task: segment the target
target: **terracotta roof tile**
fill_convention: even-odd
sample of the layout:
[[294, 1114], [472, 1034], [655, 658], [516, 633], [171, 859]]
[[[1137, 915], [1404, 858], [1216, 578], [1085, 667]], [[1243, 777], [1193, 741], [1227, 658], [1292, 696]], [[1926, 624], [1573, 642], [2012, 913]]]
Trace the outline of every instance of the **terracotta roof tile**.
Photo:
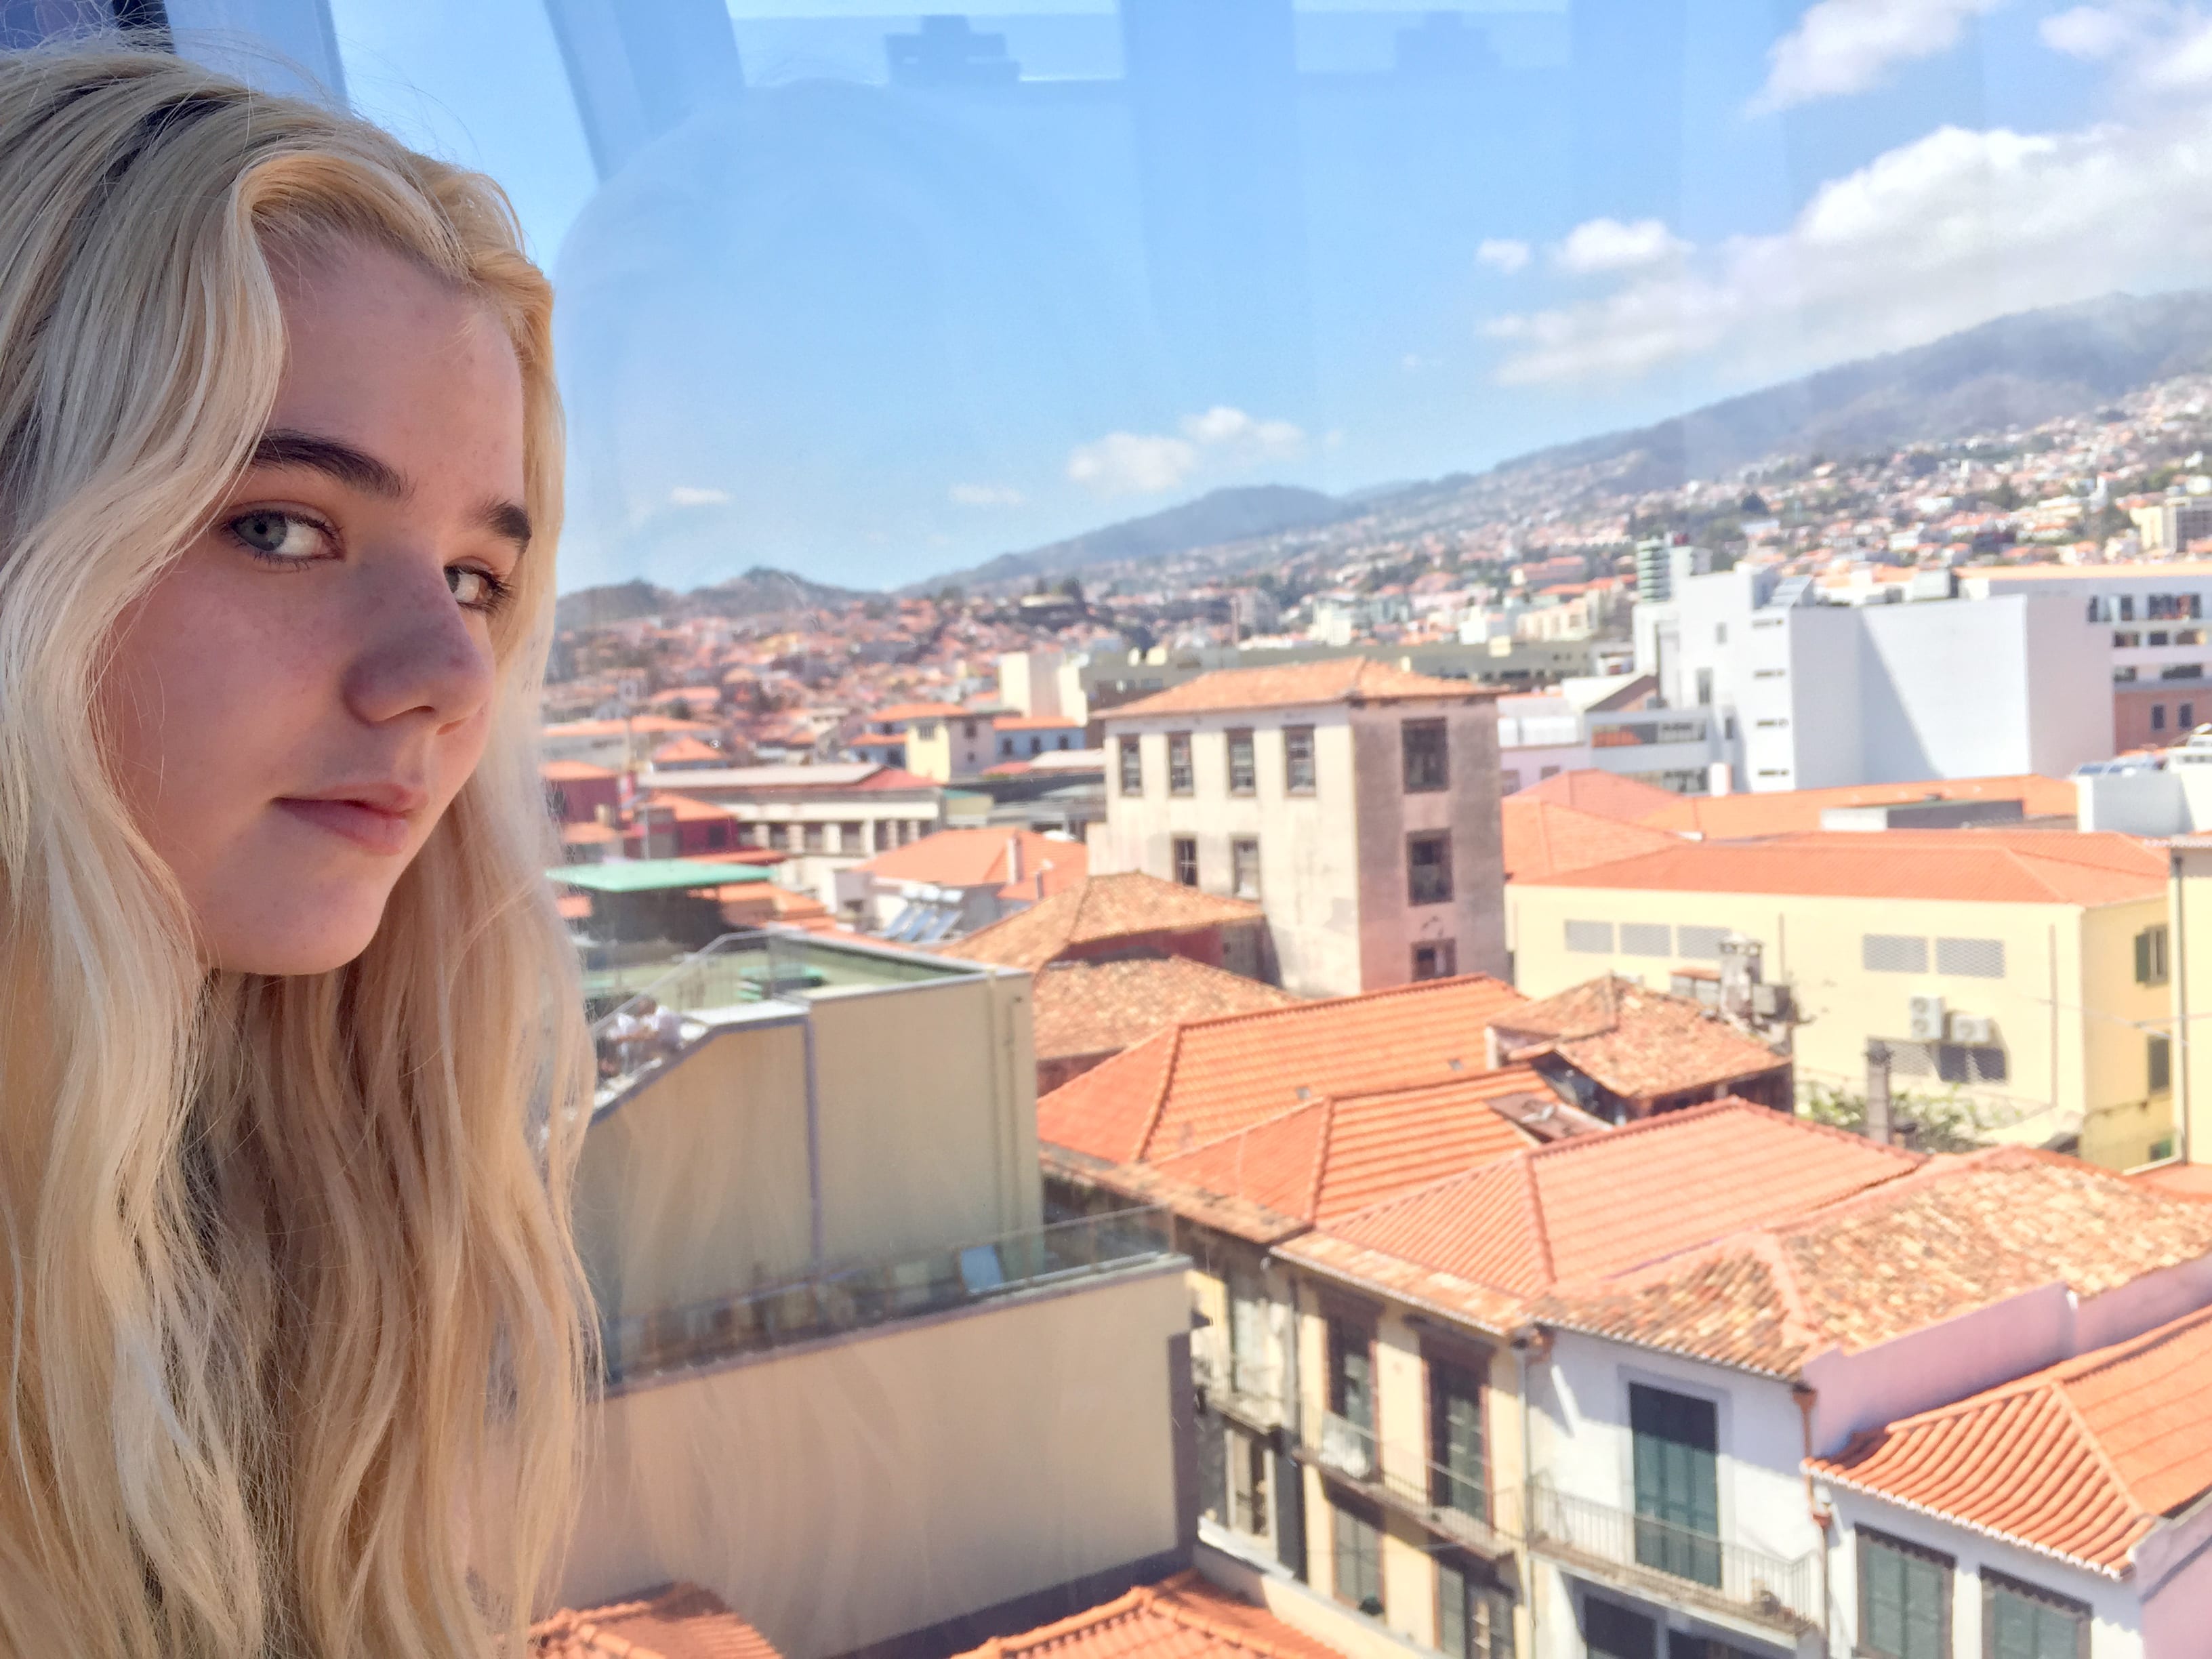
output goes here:
[[1031, 987], [1035, 1051], [1040, 1060], [1122, 1050], [1172, 1024], [1290, 1006], [1300, 1000], [1288, 992], [1182, 957], [1166, 956], [1096, 963], [1060, 962], [1037, 974]]
[[1232, 669], [1207, 673], [1152, 696], [1101, 713], [1108, 721], [1129, 717], [1233, 711], [1241, 709], [1440, 698], [1467, 700], [1495, 696], [1497, 693], [1468, 682], [1422, 675], [1368, 659], [1356, 657], [1290, 665]]
[[891, 705], [866, 713], [862, 718], [874, 723], [890, 723], [959, 716], [967, 712], [957, 705], [931, 702], [915, 702]]
[[1681, 839], [1670, 832], [1537, 798], [1522, 790], [1500, 802], [1504, 868], [1508, 879], [1532, 878], [1617, 861], [1671, 847]]
[[652, 755], [653, 763], [657, 766], [671, 763], [708, 761], [727, 765], [730, 757], [695, 737], [684, 736], [655, 748]]
[[[939, 830], [908, 845], [880, 853], [857, 867], [880, 880], [928, 883], [950, 887], [1021, 885], [1025, 892], [1039, 871], [1046, 871], [1046, 896], [1065, 883], [1081, 881], [1087, 871], [1088, 848], [1080, 842], [1050, 837], [1030, 830], [979, 828]], [[1018, 845], [1019, 874], [1009, 866], [1009, 848]]]
[[2162, 893], [2168, 876], [2164, 855], [2133, 837], [2112, 832], [1954, 830], [1813, 833], [1752, 842], [1689, 842], [1615, 863], [1516, 881], [1522, 886], [1946, 900], [2094, 906]]
[[1830, 808], [1906, 804], [1933, 798], [1948, 800], [2021, 800], [2024, 813], [2031, 817], [2073, 817], [2078, 805], [2072, 781], [2032, 775], [1948, 780], [1703, 797], [1678, 797], [1640, 818], [1644, 824], [1672, 830], [1698, 832], [1711, 839], [1738, 839], [1818, 830], [1822, 812]]
[[1118, 1164], [1189, 1151], [1309, 1101], [1333, 1095], [1443, 1080], [1483, 1065], [1489, 1019], [1522, 1000], [1511, 988], [1486, 976], [1470, 975], [1184, 1024], [1140, 1043], [1079, 1077], [1038, 1102], [1040, 1139]]
[[1094, 875], [1023, 911], [970, 933], [945, 951], [967, 960], [1038, 969], [1072, 947], [1139, 935], [1180, 933], [1223, 926], [1258, 922], [1263, 913], [1258, 903], [1209, 894], [1139, 872]]
[[568, 760], [550, 760], [541, 763], [539, 769], [541, 777], [550, 782], [611, 780], [620, 775], [616, 770], [580, 761]]
[[1507, 798], [1514, 800], [1546, 802], [1633, 823], [1679, 803], [1682, 798], [1651, 784], [1597, 769], [1579, 769], [1555, 775]]
[[2016, 1147], [1933, 1158], [1905, 1178], [1787, 1218], [1756, 1222], [1747, 1230], [1606, 1284], [1561, 1287], [1532, 1310], [1533, 1317], [1600, 1334], [1788, 1376], [1821, 1349], [1860, 1350], [2055, 1282], [2087, 1298], [2212, 1252], [2212, 1204], [2171, 1194], [2069, 1158]]
[[1690, 1249], [1712, 1238], [1793, 1214], [1900, 1176], [1917, 1165], [1921, 1157], [1732, 1099], [1662, 1115], [1601, 1135], [1577, 1137], [1519, 1153], [1333, 1222], [1326, 1231], [1347, 1243], [1512, 1295], [1534, 1297], [1563, 1281], [1616, 1273]]
[[1057, 1659], [1343, 1659], [1340, 1653], [1297, 1630], [1264, 1608], [1244, 1601], [1189, 1571], [1152, 1587], [1140, 1587], [1097, 1607], [1018, 1636], [994, 1638], [957, 1659], [1020, 1659], [1048, 1654]]
[[1605, 975], [1544, 1000], [1514, 1007], [1494, 1021], [1506, 1058], [1533, 1058], [1538, 1054], [1554, 1054], [1605, 1088], [1626, 1098], [1646, 1098], [1742, 1081], [1778, 1070], [1790, 1062], [1770, 1048], [1730, 1026], [1716, 1013], [1692, 1000], [1654, 991], [1618, 976]]
[[588, 1610], [563, 1610], [531, 1627], [529, 1649], [533, 1659], [781, 1659], [777, 1650], [762, 1634], [735, 1614], [710, 1591], [680, 1582], [641, 1593], [634, 1597]]
[[2017, 1381], [1863, 1435], [1837, 1457], [1808, 1463], [1818, 1476], [2064, 1558], [2115, 1577], [2125, 1575], [2132, 1547], [2158, 1522], [2212, 1491], [2212, 1393], [2203, 1382], [2212, 1364], [2212, 1310], [2199, 1310], [2142, 1336], [2078, 1357]]

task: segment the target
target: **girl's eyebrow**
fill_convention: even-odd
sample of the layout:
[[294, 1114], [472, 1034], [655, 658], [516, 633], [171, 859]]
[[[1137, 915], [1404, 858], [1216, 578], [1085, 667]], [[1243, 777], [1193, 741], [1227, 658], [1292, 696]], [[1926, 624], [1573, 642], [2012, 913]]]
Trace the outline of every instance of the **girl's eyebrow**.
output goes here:
[[[386, 499], [403, 499], [411, 492], [411, 484], [403, 473], [372, 454], [337, 440], [293, 430], [274, 429], [264, 434], [255, 447], [251, 464], [261, 467], [301, 469], [319, 472], [357, 489]], [[514, 501], [495, 497], [483, 503], [475, 514], [476, 521], [493, 533], [526, 550], [533, 532], [526, 509]]]

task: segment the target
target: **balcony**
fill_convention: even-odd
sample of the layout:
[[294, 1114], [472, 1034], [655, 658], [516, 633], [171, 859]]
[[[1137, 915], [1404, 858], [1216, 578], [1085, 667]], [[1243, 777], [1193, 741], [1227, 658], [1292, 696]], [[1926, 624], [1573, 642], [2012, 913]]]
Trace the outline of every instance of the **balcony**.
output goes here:
[[602, 1327], [602, 1359], [610, 1386], [974, 1305], [1169, 1260], [1174, 1254], [1164, 1211], [1135, 1209], [1058, 1223], [897, 1261], [865, 1263], [727, 1298], [607, 1320]]
[[1216, 1340], [1194, 1346], [1194, 1376], [1210, 1407], [1251, 1429], [1266, 1432], [1283, 1424], [1289, 1419], [1281, 1394], [1282, 1371], [1280, 1366], [1264, 1357], [1229, 1352], [1216, 1332], [1204, 1333]]
[[1513, 1493], [1490, 1491], [1481, 1477], [1449, 1468], [1426, 1456], [1426, 1447], [1379, 1441], [1372, 1430], [1335, 1413], [1324, 1411], [1304, 1415], [1295, 1455], [1352, 1488], [1455, 1544], [1493, 1558], [1510, 1553], [1513, 1547], [1517, 1508]]
[[1650, 1599], [1710, 1616], [1740, 1620], [1794, 1638], [1820, 1627], [1820, 1561], [1814, 1552], [1792, 1560], [1558, 1490], [1540, 1480], [1531, 1486], [1528, 1548], [1588, 1577]]

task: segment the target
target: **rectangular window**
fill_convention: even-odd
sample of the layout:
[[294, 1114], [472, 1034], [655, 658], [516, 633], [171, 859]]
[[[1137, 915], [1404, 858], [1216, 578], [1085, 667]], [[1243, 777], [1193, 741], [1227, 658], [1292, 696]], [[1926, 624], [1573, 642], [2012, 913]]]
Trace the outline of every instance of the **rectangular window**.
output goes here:
[[1141, 750], [1140, 740], [1135, 737], [1124, 737], [1119, 739], [1119, 790], [1123, 796], [1138, 797], [1143, 793]]
[[2171, 1087], [2171, 1043], [2169, 1036], [2162, 1034], [2152, 1034], [2147, 1038], [2148, 1092], [2154, 1095], [2167, 1092]]
[[1638, 956], [1667, 957], [1673, 954], [1671, 927], [1666, 924], [1623, 922], [1620, 928], [1620, 950], [1623, 954]]
[[1412, 979], [1418, 981], [1452, 977], [1456, 974], [1455, 942], [1451, 940], [1437, 940], [1418, 944], [1413, 947]]
[[1169, 734], [1168, 740], [1169, 791], [1171, 795], [1190, 795], [1194, 790], [1194, 772], [1192, 762], [1192, 738], [1188, 732]]
[[1227, 772], [1229, 790], [1232, 794], [1250, 795], [1256, 791], [1254, 735], [1250, 731], [1231, 731], [1227, 735]]
[[1376, 1517], [1334, 1495], [1331, 1501], [1334, 1566], [1334, 1584], [1336, 1599], [1374, 1617], [1384, 1615], [1381, 1561], [1381, 1529]]
[[1449, 830], [1413, 834], [1407, 837], [1408, 902], [1414, 905], [1449, 902], [1452, 896], [1450, 839]]
[[1312, 794], [1316, 789], [1316, 775], [1314, 728], [1308, 726], [1285, 727], [1283, 733], [1285, 757], [1285, 786], [1287, 794]]
[[1925, 973], [1928, 966], [1928, 946], [1924, 937], [1869, 934], [1862, 937], [1862, 965], [1864, 972]]
[[1565, 924], [1565, 949], [1571, 952], [1611, 955], [1613, 951], [1613, 926], [1608, 921], [1567, 920]]
[[1711, 1401], [1642, 1385], [1630, 1385], [1636, 1556], [1638, 1564], [1715, 1588], [1722, 1583], [1718, 1540], [1717, 1408]]
[[1195, 1414], [1199, 1486], [1198, 1498], [1200, 1513], [1218, 1522], [1225, 1522], [1228, 1512], [1226, 1449], [1226, 1425], [1222, 1419], [1206, 1408], [1201, 1400]]
[[2163, 985], [2168, 980], [2168, 929], [2166, 924], [2156, 924], [2138, 933], [2134, 940], [2136, 982], [2146, 985]]
[[1259, 1438], [1232, 1427], [1227, 1434], [1228, 1524], [1235, 1530], [1248, 1536], [1264, 1537], [1269, 1533], [1266, 1445]]
[[1401, 724], [1403, 788], [1408, 793], [1439, 791], [1448, 787], [1447, 728], [1443, 720], [1407, 720]]
[[1329, 1411], [1370, 1436], [1376, 1427], [1371, 1330], [1351, 1320], [1332, 1316], [1328, 1322]]
[[2166, 707], [2162, 704], [2153, 704], [2150, 712], [2150, 729], [2154, 732], [2162, 732], [2166, 726]]
[[1657, 1625], [1652, 1618], [1596, 1597], [1588, 1597], [1583, 1607], [1583, 1632], [1589, 1659], [1659, 1659]]
[[2002, 978], [2005, 975], [2005, 948], [2002, 940], [1978, 939], [1938, 938], [1936, 943], [1936, 970], [1946, 975]]
[[1721, 956], [1721, 942], [1727, 930], [1717, 927], [1685, 924], [1677, 928], [1677, 956], [1693, 960], [1719, 961]]
[[1489, 1518], [1486, 1442], [1481, 1382], [1476, 1372], [1468, 1366], [1432, 1361], [1429, 1363], [1431, 1501], [1435, 1507], [1468, 1516], [1486, 1524]]
[[1522, 777], [1518, 769], [1503, 769], [1500, 775], [1500, 793], [1508, 796], [1519, 791], [1522, 787]]
[[2091, 1609], [2085, 1604], [1985, 1569], [1982, 1571], [1984, 1659], [2081, 1659], [2090, 1652]]
[[817, 854], [824, 851], [826, 826], [818, 823], [810, 823], [804, 826], [804, 850], [810, 854]]
[[1174, 880], [1180, 884], [1195, 888], [1199, 882], [1197, 842], [1194, 837], [1177, 836], [1171, 841], [1171, 853]]
[[842, 852], [854, 854], [864, 850], [866, 826], [860, 822], [848, 821], [841, 824], [839, 845]]
[[1438, 1648], [1451, 1659], [1515, 1659], [1512, 1599], [1496, 1585], [1489, 1571], [1469, 1559], [1441, 1554], [1437, 1557]]
[[1232, 871], [1232, 891], [1237, 897], [1256, 900], [1261, 897], [1260, 842], [1256, 837], [1237, 837], [1231, 840]]
[[1856, 1529], [1860, 1610], [1857, 1649], [1875, 1659], [1951, 1659], [1950, 1608], [1954, 1563], [1950, 1557], [1861, 1528]]
[[[2184, 730], [2194, 728], [2194, 704], [2189, 702], [2182, 702], [2177, 707], [2177, 726]], [[2191, 640], [2188, 643], [2198, 643], [2201, 641]]]

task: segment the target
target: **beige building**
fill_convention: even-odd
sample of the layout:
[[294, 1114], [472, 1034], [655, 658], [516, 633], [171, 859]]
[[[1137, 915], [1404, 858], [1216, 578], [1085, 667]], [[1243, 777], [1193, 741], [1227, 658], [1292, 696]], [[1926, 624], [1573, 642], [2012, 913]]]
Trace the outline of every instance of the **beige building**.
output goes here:
[[1108, 805], [1106, 823], [1092, 830], [1094, 868], [1138, 871], [1222, 895], [1256, 899], [1266, 912], [1279, 982], [1301, 994], [1344, 994], [1468, 972], [1503, 972], [1504, 962], [1495, 696], [1463, 682], [1431, 678], [1356, 657], [1294, 666], [1218, 672], [1107, 713]]
[[2172, 1155], [2174, 1138], [2166, 856], [2136, 839], [2115, 834], [1966, 829], [1794, 834], [1754, 842], [1689, 842], [1602, 866], [1516, 879], [1507, 892], [1516, 985], [1540, 997], [1610, 971], [1663, 988], [1680, 975], [1711, 976], [1719, 965], [1723, 937], [1739, 933], [1757, 945], [1764, 1011], [1790, 1027], [1798, 1086], [1864, 1095], [1871, 1040], [1884, 1044], [1893, 1091], [1966, 1108], [1982, 1137], [2068, 1147], [2106, 1167], [2128, 1169]]
[[558, 1597], [580, 1607], [672, 1579], [706, 1586], [793, 1659], [878, 1651], [950, 1651], [1064, 1615], [1188, 1565], [1188, 1319], [1182, 1268], [1155, 1218], [1129, 1212], [1051, 1227], [1042, 1222], [1027, 975], [796, 934], [763, 933], [720, 942], [653, 989], [684, 1021], [673, 1051], [618, 1050], [586, 1140], [575, 1199], [580, 1249], [603, 1314], [607, 1388], [578, 1536]]

